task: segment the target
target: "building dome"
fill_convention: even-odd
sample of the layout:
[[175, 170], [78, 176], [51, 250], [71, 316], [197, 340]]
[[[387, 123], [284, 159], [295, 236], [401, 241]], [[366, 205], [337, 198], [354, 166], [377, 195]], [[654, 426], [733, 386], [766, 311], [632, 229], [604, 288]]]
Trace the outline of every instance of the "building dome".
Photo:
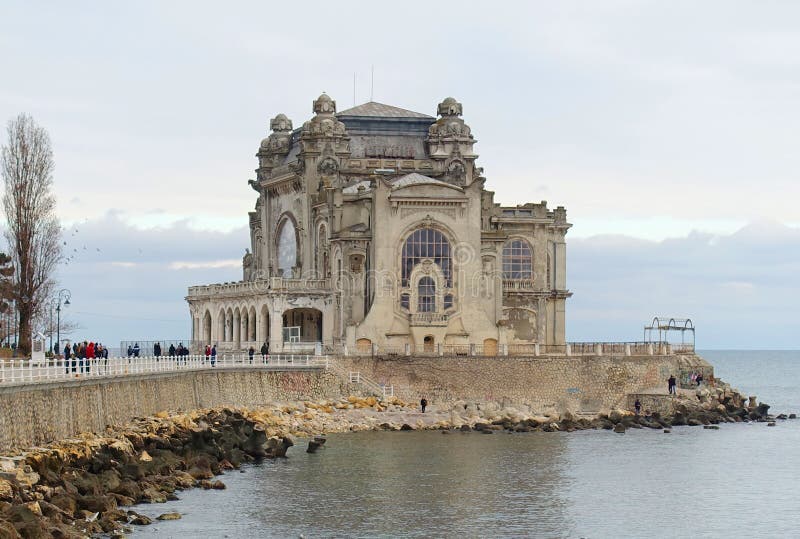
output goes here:
[[270, 121], [270, 129], [275, 132], [284, 132], [292, 130], [292, 123], [290, 119], [284, 114], [281, 113], [276, 116]]
[[438, 106], [438, 114], [441, 116], [459, 116], [463, 114], [462, 104], [455, 99], [451, 97], [446, 97]]
[[336, 112], [336, 102], [330, 98], [327, 94], [323, 92], [313, 103], [313, 112], [317, 114], [332, 114]]

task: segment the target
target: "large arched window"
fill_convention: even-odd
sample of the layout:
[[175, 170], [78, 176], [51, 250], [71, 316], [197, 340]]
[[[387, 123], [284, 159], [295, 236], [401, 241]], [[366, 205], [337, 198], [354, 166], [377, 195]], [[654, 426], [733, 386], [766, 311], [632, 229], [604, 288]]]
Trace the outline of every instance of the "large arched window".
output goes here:
[[409, 281], [413, 268], [424, 259], [430, 259], [440, 267], [445, 279], [445, 286], [449, 288], [452, 284], [452, 278], [451, 274], [452, 264], [450, 244], [445, 235], [436, 229], [428, 228], [423, 228], [415, 231], [407, 238], [402, 251], [402, 287], [409, 287]]
[[294, 225], [291, 219], [285, 219], [281, 226], [278, 237], [277, 248], [277, 264], [279, 272], [283, 277], [292, 278], [293, 269], [297, 264], [297, 239]]
[[431, 277], [425, 276], [420, 279], [418, 283], [418, 312], [436, 312], [436, 286], [434, 281]]
[[514, 239], [505, 243], [503, 250], [503, 279], [532, 279], [532, 256], [529, 244], [525, 240]]

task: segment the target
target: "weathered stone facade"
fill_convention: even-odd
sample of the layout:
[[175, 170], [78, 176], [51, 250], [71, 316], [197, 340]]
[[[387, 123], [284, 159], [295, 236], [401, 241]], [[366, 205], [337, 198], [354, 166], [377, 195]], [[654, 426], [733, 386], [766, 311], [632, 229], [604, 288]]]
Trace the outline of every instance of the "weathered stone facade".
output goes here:
[[374, 102], [336, 113], [336, 102], [324, 94], [313, 102], [314, 117], [298, 129], [281, 113], [270, 122], [272, 133], [259, 145], [257, 179], [249, 182], [259, 197], [249, 217], [252, 244], [243, 258], [243, 278], [240, 282], [191, 287], [187, 299], [192, 317], [194, 342], [215, 343], [222, 349], [242, 349], [268, 342], [271, 352], [313, 348], [355, 352], [412, 348], [418, 355], [449, 347], [477, 346], [485, 356], [515, 345], [561, 345], [565, 342], [566, 260], [565, 236], [569, 228], [564, 207], [548, 209], [546, 201], [502, 208], [485, 187], [484, 171], [476, 165], [475, 138], [462, 117], [462, 105], [450, 97], [438, 105], [438, 118]]

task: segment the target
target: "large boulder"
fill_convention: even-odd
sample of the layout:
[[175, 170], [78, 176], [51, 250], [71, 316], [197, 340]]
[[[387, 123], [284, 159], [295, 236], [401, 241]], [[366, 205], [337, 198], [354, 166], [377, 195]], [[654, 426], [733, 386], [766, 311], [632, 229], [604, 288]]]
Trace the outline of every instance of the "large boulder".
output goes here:
[[288, 449], [295, 444], [289, 435], [281, 437], [274, 436], [267, 439], [266, 454], [267, 457], [272, 458], [285, 457]]

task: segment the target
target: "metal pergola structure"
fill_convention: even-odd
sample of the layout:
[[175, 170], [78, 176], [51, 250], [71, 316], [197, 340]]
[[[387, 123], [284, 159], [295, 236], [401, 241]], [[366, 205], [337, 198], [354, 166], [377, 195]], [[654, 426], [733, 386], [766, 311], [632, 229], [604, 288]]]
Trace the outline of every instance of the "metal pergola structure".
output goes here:
[[[669, 334], [676, 332], [680, 332], [681, 336], [681, 345], [686, 345], [686, 332], [691, 332], [691, 345], [693, 349], [695, 345], [695, 328], [691, 319], [687, 318], [661, 317], [655, 316], [650, 324], [644, 327], [644, 338], [645, 342], [666, 342], [672, 344], [669, 340]], [[658, 341], [653, 341], [653, 333], [658, 331]]]

